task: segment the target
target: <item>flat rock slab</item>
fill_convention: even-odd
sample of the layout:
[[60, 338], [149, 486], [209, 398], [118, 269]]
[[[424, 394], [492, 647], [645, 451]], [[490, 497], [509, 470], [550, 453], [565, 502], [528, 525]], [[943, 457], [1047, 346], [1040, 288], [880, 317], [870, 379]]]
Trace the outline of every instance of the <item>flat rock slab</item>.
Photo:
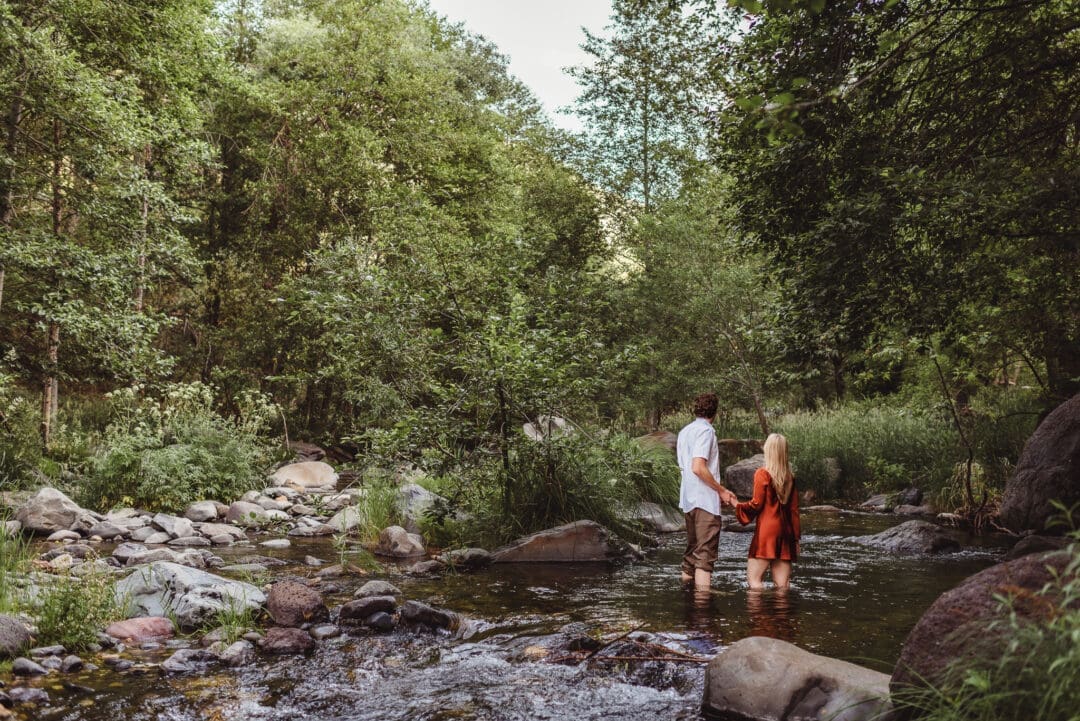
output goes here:
[[130, 642], [140, 642], [153, 639], [167, 638], [172, 636], [174, 631], [172, 621], [166, 617], [157, 616], [153, 617], [139, 617], [113, 623], [104, 630], [107, 635], [120, 640]]
[[288, 487], [310, 488], [335, 487], [339, 476], [329, 464], [319, 461], [306, 461], [285, 465], [280, 468], [272, 474], [271, 479], [274, 485]]
[[946, 529], [928, 521], [913, 520], [905, 522], [878, 534], [853, 538], [852, 541], [900, 555], [912, 555], [956, 552], [960, 550], [960, 544]]
[[745, 721], [808, 721], [822, 719], [837, 721], [869, 721], [880, 718], [888, 710], [889, 676], [851, 663], [814, 654], [781, 640], [762, 637], [749, 637], [736, 642], [719, 653], [707, 666], [702, 711], [707, 717]]
[[532, 534], [494, 552], [493, 563], [550, 562], [609, 562], [630, 559], [638, 556], [631, 547], [600, 524], [589, 520], [582, 520]]
[[219, 613], [226, 610], [259, 609], [266, 601], [265, 594], [258, 588], [250, 584], [223, 578], [207, 572], [170, 562], [160, 561], [137, 568], [131, 575], [115, 584], [115, 594], [121, 606], [127, 605], [132, 616], [174, 616], [181, 629], [192, 629], [211, 623]]

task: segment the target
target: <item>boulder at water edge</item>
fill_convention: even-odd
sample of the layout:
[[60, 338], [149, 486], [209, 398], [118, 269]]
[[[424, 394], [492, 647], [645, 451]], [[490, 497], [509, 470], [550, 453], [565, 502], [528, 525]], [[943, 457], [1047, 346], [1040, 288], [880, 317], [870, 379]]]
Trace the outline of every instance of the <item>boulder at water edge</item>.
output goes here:
[[640, 522], [645, 528], [658, 533], [671, 533], [685, 530], [685, 519], [683, 513], [678, 508], [665, 507], [655, 503], [647, 502], [642, 502], [638, 505], [634, 519]]
[[24, 624], [16, 618], [8, 615], [0, 615], [0, 659], [15, 658], [32, 643], [32, 636]]
[[[1007, 482], [1001, 505], [1000, 519], [1007, 528], [1017, 532], [1028, 530], [1045, 531], [1047, 521], [1060, 513], [1050, 502], [1057, 500], [1070, 507], [1080, 500], [1080, 393], [1058, 407], [1045, 418], [1026, 443], [1014, 473]], [[1052, 532], [1061, 533], [1064, 527], [1059, 527]]]
[[997, 596], [1013, 598], [1012, 609], [1020, 619], [1043, 621], [1056, 605], [1057, 595], [1039, 596], [1038, 592], [1057, 574], [1063, 574], [1070, 560], [1067, 550], [1026, 556], [988, 568], [970, 577], [938, 598], [922, 616], [905, 641], [891, 680], [891, 687], [894, 692], [905, 686], [940, 683], [946, 667], [953, 662], [981, 658], [993, 663], [1007, 643], [1011, 634], [1009, 623], [993, 624], [1009, 617]]
[[888, 708], [889, 676], [851, 663], [814, 654], [781, 640], [763, 637], [749, 637], [736, 642], [719, 653], [707, 666], [702, 711], [707, 717], [745, 721], [808, 721], [812, 719], [831, 719], [835, 721], [857, 721], [881, 718]]
[[93, 516], [61, 492], [55, 489], [46, 487], [41, 489], [16, 511], [15, 519], [21, 523], [23, 529], [32, 533], [47, 534], [62, 530], [86, 532], [98, 522]]
[[609, 562], [641, 557], [627, 543], [596, 522], [589, 520], [581, 520], [526, 536], [494, 552], [493, 559], [495, 563], [532, 562]]
[[852, 538], [856, 542], [900, 555], [913, 555], [955, 552], [960, 550], [960, 544], [946, 529], [928, 521], [912, 520], [898, 525], [877, 534]]
[[167, 638], [173, 635], [173, 625], [170, 619], [159, 616], [153, 617], [141, 617], [115, 622], [104, 629], [107, 635], [117, 639], [131, 643], [138, 643], [152, 639]]
[[160, 561], [137, 568], [130, 576], [116, 583], [115, 592], [119, 604], [128, 608], [129, 618], [137, 616], [161, 616], [172, 615], [182, 630], [193, 629], [213, 622], [217, 614], [225, 610], [259, 609], [267, 599], [260, 589], [250, 584], [226, 579], [207, 572], [173, 563]]
[[305, 623], [323, 621], [328, 618], [328, 610], [319, 592], [301, 583], [294, 581], [281, 581], [271, 586], [267, 602], [267, 610], [274, 622], [281, 626], [298, 627]]
[[739, 498], [750, 499], [753, 494], [753, 479], [757, 469], [764, 467], [764, 454], [758, 454], [726, 467], [724, 474], [723, 485], [736, 494]]
[[275, 486], [294, 487], [302, 489], [331, 489], [335, 488], [338, 480], [338, 475], [330, 465], [321, 461], [304, 461], [283, 466], [272, 474], [271, 479]]
[[259, 644], [264, 652], [274, 654], [296, 654], [305, 653], [314, 649], [315, 643], [308, 632], [297, 628], [285, 628], [275, 627], [269, 629]]
[[421, 537], [416, 534], [410, 533], [400, 526], [391, 526], [381, 531], [378, 544], [374, 552], [379, 555], [395, 558], [408, 558], [426, 555]]

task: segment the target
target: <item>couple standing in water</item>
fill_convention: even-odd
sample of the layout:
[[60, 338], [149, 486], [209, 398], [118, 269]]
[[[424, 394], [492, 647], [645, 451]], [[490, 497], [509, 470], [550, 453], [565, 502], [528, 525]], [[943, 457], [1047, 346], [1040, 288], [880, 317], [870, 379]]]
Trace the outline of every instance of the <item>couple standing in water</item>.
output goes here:
[[777, 589], [786, 589], [799, 551], [800, 530], [798, 497], [788, 459], [786, 438], [778, 434], [769, 435], [764, 445], [765, 466], [755, 472], [752, 500], [740, 503], [735, 494], [720, 484], [719, 448], [712, 423], [718, 411], [718, 397], [712, 393], [699, 395], [694, 402], [695, 420], [680, 430], [677, 442], [677, 454], [681, 475], [680, 506], [686, 521], [687, 545], [681, 568], [683, 582], [701, 589], [709, 588], [714, 565], [717, 559], [721, 519], [721, 503], [733, 506], [740, 524], [746, 525], [757, 519], [748, 553], [747, 580], [751, 589], [762, 589], [767, 571]]

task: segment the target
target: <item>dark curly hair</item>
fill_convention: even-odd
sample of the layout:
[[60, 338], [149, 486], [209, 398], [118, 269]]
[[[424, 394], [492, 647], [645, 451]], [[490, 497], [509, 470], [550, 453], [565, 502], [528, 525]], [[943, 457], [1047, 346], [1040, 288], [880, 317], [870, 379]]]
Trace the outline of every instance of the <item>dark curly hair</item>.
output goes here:
[[718, 410], [719, 400], [717, 394], [713, 393], [705, 393], [697, 396], [694, 400], [693, 408], [695, 416], [712, 419], [716, 416]]

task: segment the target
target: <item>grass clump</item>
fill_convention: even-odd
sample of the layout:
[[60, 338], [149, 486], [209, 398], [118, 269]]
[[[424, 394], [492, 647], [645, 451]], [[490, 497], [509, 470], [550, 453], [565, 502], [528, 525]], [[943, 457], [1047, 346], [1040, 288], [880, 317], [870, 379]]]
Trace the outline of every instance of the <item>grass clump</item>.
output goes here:
[[106, 431], [100, 451], [91, 458], [89, 473], [80, 490], [80, 503], [101, 509], [122, 505], [135, 505], [151, 510], [179, 511], [193, 501], [205, 499], [233, 499], [259, 486], [275, 456], [273, 444], [260, 435], [276, 415], [276, 408], [260, 394], [250, 394], [239, 399], [240, 414], [233, 418], [222, 417], [214, 409], [213, 388], [200, 383], [169, 385], [160, 398], [145, 397], [139, 387], [131, 388], [112, 394], [115, 406], [115, 418]]
[[78, 577], [60, 576], [50, 580], [41, 590], [31, 611], [37, 620], [37, 642], [41, 645], [61, 644], [70, 651], [82, 651], [97, 641], [97, 633], [111, 622], [123, 616], [122, 610], [115, 596], [112, 576], [106, 573], [96, 573]]
[[[30, 567], [30, 561], [32, 553], [28, 543], [21, 534], [9, 535], [0, 529], [0, 613], [13, 613], [19, 610], [23, 604], [22, 592], [15, 582], [16, 578], [27, 573]], [[0, 514], [0, 525], [8, 519]]]

